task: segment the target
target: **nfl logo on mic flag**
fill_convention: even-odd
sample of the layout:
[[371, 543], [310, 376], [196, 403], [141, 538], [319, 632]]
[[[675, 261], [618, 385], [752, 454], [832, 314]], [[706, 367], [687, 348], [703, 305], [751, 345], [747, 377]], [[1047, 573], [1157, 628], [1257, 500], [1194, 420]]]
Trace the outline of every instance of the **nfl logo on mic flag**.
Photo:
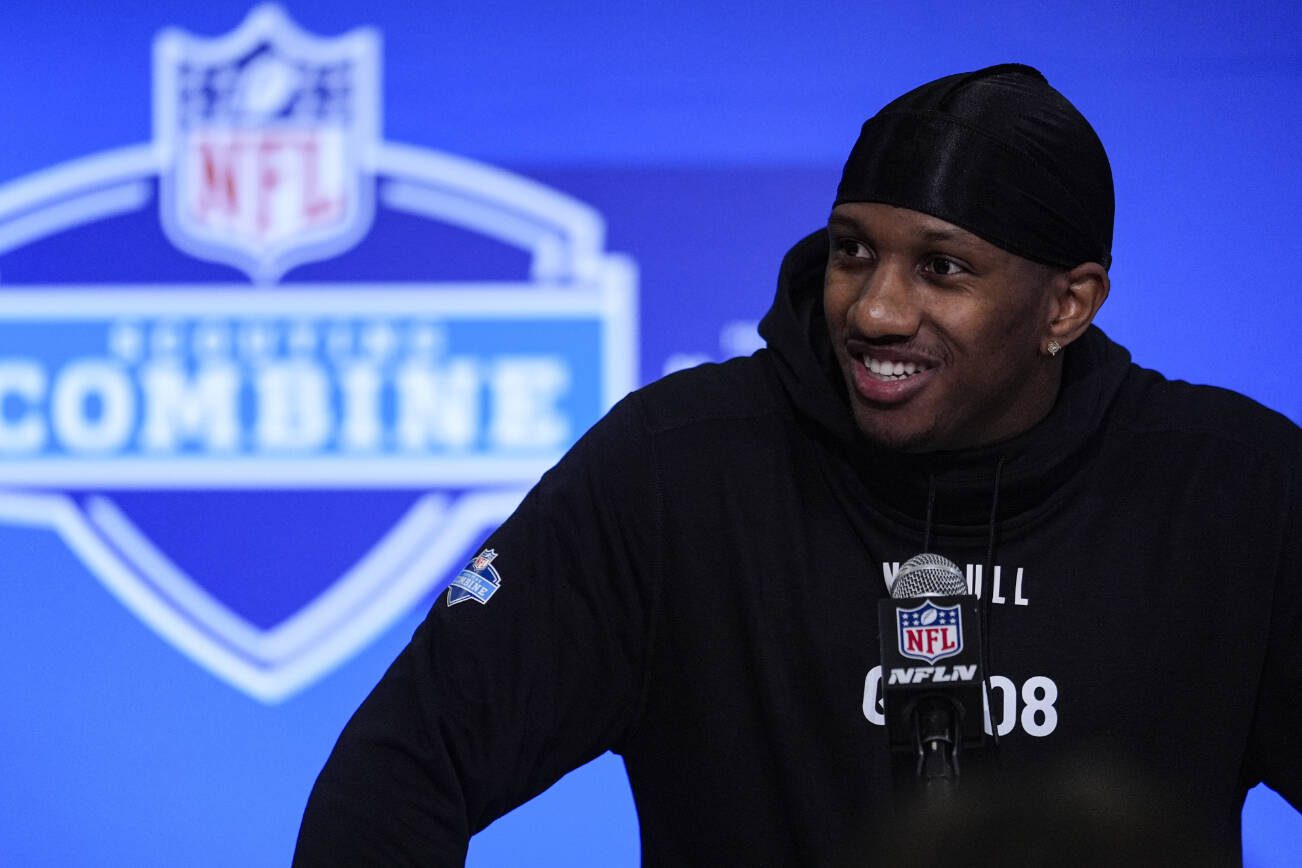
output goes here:
[[960, 606], [937, 606], [929, 600], [916, 608], [897, 611], [899, 651], [902, 656], [920, 660], [933, 664], [940, 660], [960, 654], [963, 649], [962, 615]]
[[[0, 188], [0, 522], [50, 529], [122, 606], [194, 663], [256, 700], [279, 703], [332, 671], [438, 590], [579, 434], [636, 385], [636, 268], [629, 259], [606, 251], [602, 215], [562, 192], [474, 160], [381, 138], [380, 34], [365, 28], [329, 38], [304, 32], [277, 6], [263, 5], [225, 36], [201, 37], [168, 27], [154, 41], [154, 139], [53, 166]], [[501, 583], [488, 549], [461, 576], [453, 597], [486, 603]]]

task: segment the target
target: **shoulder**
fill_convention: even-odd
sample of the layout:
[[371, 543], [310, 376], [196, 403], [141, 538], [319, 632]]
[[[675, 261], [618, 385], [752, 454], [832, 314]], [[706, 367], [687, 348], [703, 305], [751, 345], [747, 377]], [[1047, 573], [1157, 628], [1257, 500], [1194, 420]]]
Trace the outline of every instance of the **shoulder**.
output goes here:
[[1228, 389], [1167, 379], [1160, 373], [1132, 364], [1110, 413], [1114, 425], [1138, 436], [1167, 437], [1174, 441], [1200, 441], [1241, 454], [1273, 458], [1295, 469], [1302, 460], [1302, 429], [1285, 416], [1246, 396]]
[[722, 363], [706, 364], [671, 374], [633, 393], [630, 397], [637, 406], [649, 433], [661, 434], [685, 428], [725, 426], [788, 413], [786, 403], [779, 398], [780, 391], [768, 351], [762, 350], [751, 356], [732, 359]]
[[[556, 481], [580, 468], [617, 468], [621, 475], [635, 475], [634, 466], [649, 470], [654, 466], [697, 451], [715, 452], [724, 441], [736, 447], [749, 440], [764, 439], [759, 434], [763, 418], [776, 419], [791, 412], [783, 400], [766, 349], [752, 356], [696, 367], [671, 374], [627, 395], [577, 441], [560, 463], [543, 480]], [[747, 437], [728, 436], [743, 431]]]

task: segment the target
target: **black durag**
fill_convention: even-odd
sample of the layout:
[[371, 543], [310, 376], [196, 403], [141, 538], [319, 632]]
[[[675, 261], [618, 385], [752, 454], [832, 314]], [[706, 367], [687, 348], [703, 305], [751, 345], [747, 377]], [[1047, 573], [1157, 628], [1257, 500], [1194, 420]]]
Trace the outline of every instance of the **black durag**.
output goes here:
[[967, 230], [1001, 248], [1034, 261], [1067, 269], [1088, 261], [1110, 266], [1114, 208], [1113, 181], [1109, 162], [1099, 138], [1080, 112], [1033, 67], [1006, 63], [973, 72], [948, 76], [914, 89], [888, 104], [865, 124], [845, 166], [835, 203], [878, 202], [926, 213]]

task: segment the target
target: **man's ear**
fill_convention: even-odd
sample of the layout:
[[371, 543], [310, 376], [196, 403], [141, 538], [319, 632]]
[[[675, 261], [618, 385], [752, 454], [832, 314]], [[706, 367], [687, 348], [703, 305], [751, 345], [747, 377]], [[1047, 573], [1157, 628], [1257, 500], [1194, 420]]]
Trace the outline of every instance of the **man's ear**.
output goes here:
[[1047, 326], [1046, 337], [1065, 347], [1084, 333], [1106, 299], [1110, 288], [1108, 272], [1099, 263], [1087, 262], [1055, 277], [1052, 288], [1053, 297], [1050, 307], [1050, 320]]

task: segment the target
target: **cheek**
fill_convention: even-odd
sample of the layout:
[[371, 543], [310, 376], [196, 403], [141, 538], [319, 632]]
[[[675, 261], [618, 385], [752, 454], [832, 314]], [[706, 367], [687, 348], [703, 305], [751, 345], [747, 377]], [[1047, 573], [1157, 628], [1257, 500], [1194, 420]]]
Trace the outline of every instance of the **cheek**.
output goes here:
[[1010, 360], [1024, 354], [1028, 349], [1037, 345], [1043, 314], [1038, 299], [1022, 298], [1016, 303], [1004, 303], [966, 312], [966, 316], [958, 318], [952, 333], [959, 335], [968, 353], [972, 355]]
[[823, 295], [823, 308], [829, 331], [834, 338], [844, 331], [849, 309], [854, 301], [854, 295], [843, 287], [835, 283], [828, 283], [825, 287]]

